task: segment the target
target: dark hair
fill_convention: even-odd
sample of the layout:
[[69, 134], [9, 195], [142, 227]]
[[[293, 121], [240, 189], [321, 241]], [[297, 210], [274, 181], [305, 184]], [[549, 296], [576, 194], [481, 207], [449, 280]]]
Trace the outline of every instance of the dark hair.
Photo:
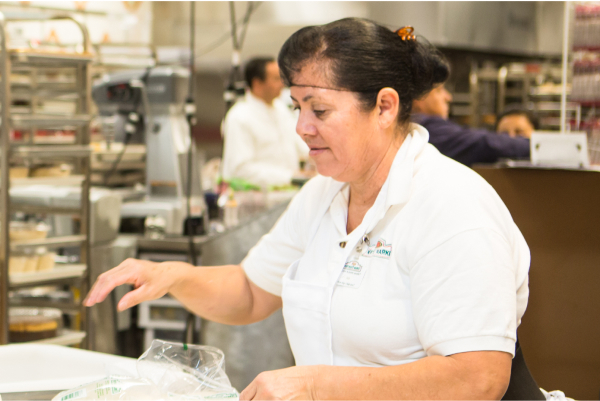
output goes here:
[[526, 117], [536, 131], [540, 128], [539, 118], [533, 111], [526, 108], [520, 104], [516, 103], [505, 106], [504, 111], [499, 114], [496, 119], [495, 130], [497, 131], [501, 119], [507, 116], [514, 115], [520, 115]]
[[265, 81], [266, 77], [266, 66], [268, 63], [275, 62], [275, 58], [271, 57], [256, 57], [251, 59], [246, 63], [244, 75], [245, 75], [245, 80], [249, 88], [253, 87], [252, 86], [252, 81], [256, 78], [260, 79], [261, 81]]
[[413, 100], [420, 98], [430, 91], [434, 86], [447, 80], [449, 73], [448, 63], [442, 54], [433, 46], [420, 38], [416, 40], [404, 40], [395, 32], [370, 20], [358, 18], [345, 18], [325, 25], [305, 27], [294, 33], [284, 44], [279, 54], [278, 61], [282, 77], [286, 86], [292, 86], [295, 75], [299, 73], [303, 67], [313, 61], [328, 63], [329, 78], [335, 88], [357, 92], [364, 109], [368, 111], [375, 107], [379, 90], [389, 86], [397, 91], [400, 101], [399, 123], [405, 123], [409, 120]]

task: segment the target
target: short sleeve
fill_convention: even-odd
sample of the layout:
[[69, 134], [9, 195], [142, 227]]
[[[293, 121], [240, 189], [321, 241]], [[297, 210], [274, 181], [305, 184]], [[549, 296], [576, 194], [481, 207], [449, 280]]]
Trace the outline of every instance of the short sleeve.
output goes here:
[[323, 177], [317, 176], [306, 183], [301, 190], [292, 200], [288, 208], [280, 218], [269, 233], [262, 237], [255, 247], [251, 249], [246, 258], [242, 261], [242, 265], [248, 278], [259, 287], [270, 293], [280, 296], [282, 289], [282, 278], [291, 264], [302, 257], [307, 246], [309, 232], [315, 223], [316, 216], [322, 208], [324, 194], [329, 190], [329, 184], [330, 180]]
[[410, 269], [411, 289], [411, 296], [415, 321], [420, 341], [428, 355], [441, 355], [445, 356], [457, 353], [475, 351], [503, 351], [514, 355], [518, 317], [517, 304], [516, 272], [517, 268], [509, 242], [500, 234], [491, 228], [479, 228], [458, 233], [427, 253]]

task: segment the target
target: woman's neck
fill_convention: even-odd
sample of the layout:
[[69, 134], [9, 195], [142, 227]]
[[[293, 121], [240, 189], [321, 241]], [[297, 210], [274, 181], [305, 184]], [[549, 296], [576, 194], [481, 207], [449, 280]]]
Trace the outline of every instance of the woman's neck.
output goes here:
[[395, 157], [404, 140], [404, 137], [392, 140], [385, 153], [376, 165], [372, 168], [360, 179], [349, 183], [350, 187], [347, 226], [347, 233], [352, 232], [362, 221], [366, 213], [373, 205], [380, 191], [388, 176]]

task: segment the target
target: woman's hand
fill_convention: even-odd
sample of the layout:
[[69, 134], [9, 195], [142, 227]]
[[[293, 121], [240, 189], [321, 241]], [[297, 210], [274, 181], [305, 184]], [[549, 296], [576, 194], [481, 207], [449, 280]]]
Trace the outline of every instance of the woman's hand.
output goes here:
[[145, 301], [157, 299], [168, 293], [171, 288], [181, 276], [182, 270], [192, 266], [181, 262], [171, 262], [159, 263], [129, 258], [116, 267], [100, 275], [94, 284], [84, 302], [84, 306], [92, 306], [97, 303], [102, 302], [113, 289], [123, 284], [132, 284], [135, 289], [124, 296], [120, 301], [117, 307], [119, 312]]
[[318, 376], [319, 366], [300, 366], [260, 373], [247, 387], [240, 395], [240, 400], [291, 400], [295, 399], [306, 400], [317, 400], [314, 377]]

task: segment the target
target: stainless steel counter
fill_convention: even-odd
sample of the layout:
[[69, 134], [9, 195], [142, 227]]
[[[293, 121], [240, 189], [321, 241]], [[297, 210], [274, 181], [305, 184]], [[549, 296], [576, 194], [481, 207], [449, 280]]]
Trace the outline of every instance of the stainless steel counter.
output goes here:
[[[201, 255], [201, 265], [210, 265], [236, 264], [241, 262], [244, 256], [260, 237], [269, 231], [286, 208], [290, 201], [286, 201], [260, 211], [242, 217], [240, 223], [234, 227], [226, 228], [224, 232], [193, 237], [195, 248]], [[138, 252], [187, 252], [189, 248], [189, 237], [183, 236], [169, 236], [158, 239], [152, 239], [136, 235]]]

